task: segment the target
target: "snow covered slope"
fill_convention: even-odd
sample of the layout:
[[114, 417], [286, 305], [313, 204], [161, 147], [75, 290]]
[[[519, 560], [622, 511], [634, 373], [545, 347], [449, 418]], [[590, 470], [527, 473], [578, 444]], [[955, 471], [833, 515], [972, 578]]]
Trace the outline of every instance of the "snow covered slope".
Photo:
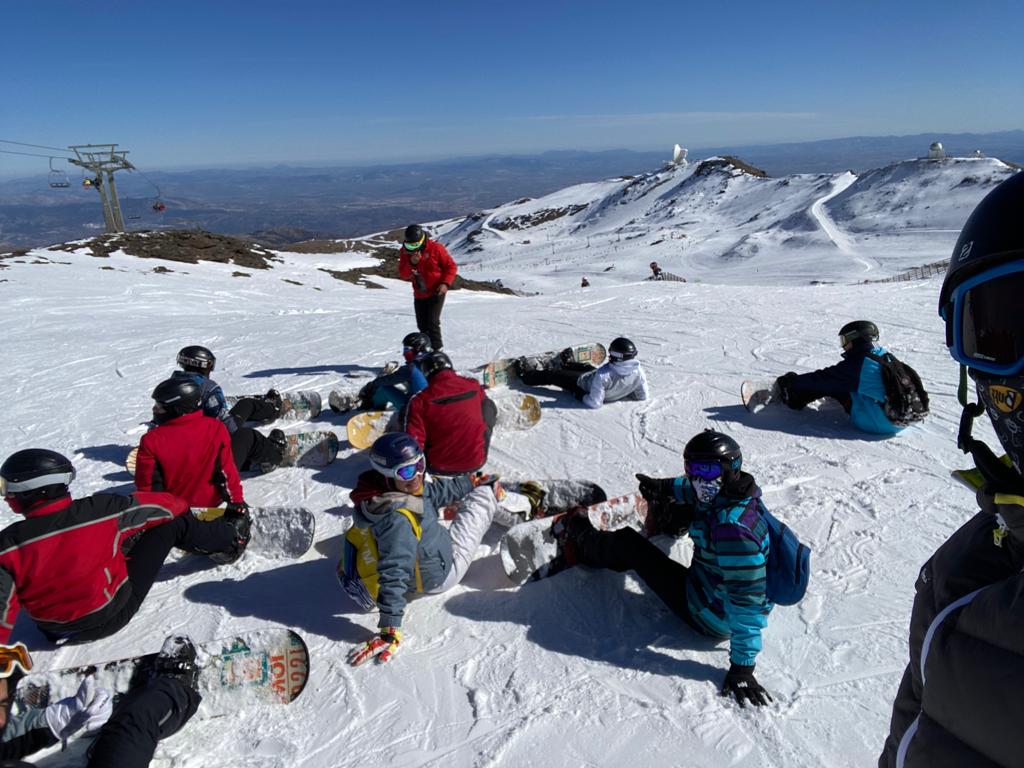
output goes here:
[[[626, 335], [636, 341], [650, 378], [652, 399], [588, 410], [553, 390], [542, 394], [544, 419], [531, 431], [495, 434], [488, 469], [511, 478], [570, 477], [598, 480], [611, 494], [635, 489], [634, 472], [666, 476], [681, 472], [684, 441], [707, 426], [737, 438], [771, 508], [813, 548], [811, 592], [799, 606], [773, 611], [757, 673], [777, 701], [767, 710], [742, 709], [718, 695], [728, 649], [692, 633], [631, 576], [578, 568], [517, 590], [505, 578], [496, 555], [499, 530], [491, 531], [464, 583], [448, 594], [418, 598], [408, 609], [403, 643], [392, 664], [351, 669], [344, 656], [376, 626], [376, 616], [346, 613], [334, 572], [355, 479], [369, 464], [347, 447], [325, 470], [287, 469], [244, 482], [253, 505], [304, 505], [317, 512], [317, 546], [299, 561], [285, 563], [248, 556], [232, 567], [201, 567], [194, 559], [167, 564], [136, 619], [118, 635], [88, 646], [52, 649], [23, 614], [14, 633], [32, 647], [43, 669], [155, 650], [168, 633], [186, 632], [203, 639], [269, 623], [291, 626], [307, 637], [313, 656], [311, 679], [302, 697], [286, 709], [249, 708], [226, 718], [195, 722], [161, 746], [155, 765], [167, 767], [344, 768], [359, 766], [523, 766], [638, 765], [834, 767], [872, 765], [887, 733], [891, 704], [907, 656], [906, 635], [916, 570], [941, 541], [974, 512], [974, 500], [947, 477], [965, 461], [955, 446], [957, 369], [945, 349], [936, 307], [938, 280], [886, 285], [851, 284], [847, 278], [859, 262], [879, 273], [895, 270], [902, 256], [869, 251], [869, 228], [850, 225], [857, 182], [845, 175], [763, 180], [713, 166], [704, 177], [693, 167], [568, 190], [560, 196], [504, 207], [477, 220], [479, 251], [471, 254], [468, 223], [452, 228], [462, 256], [494, 270], [513, 258], [512, 274], [545, 294], [524, 298], [458, 291], [449, 295], [444, 316], [446, 347], [459, 368], [507, 355]], [[37, 251], [0, 269], [0, 317], [5, 333], [5, 428], [0, 434], [0, 457], [25, 447], [48, 447], [75, 458], [75, 494], [133, 488], [121, 461], [145, 429], [152, 388], [173, 369], [176, 350], [188, 343], [206, 344], [218, 354], [216, 377], [230, 395], [279, 389], [358, 387], [347, 375], [367, 372], [398, 356], [401, 337], [415, 327], [409, 285], [381, 278], [376, 291], [337, 281], [319, 269], [367, 264], [364, 256], [281, 254], [281, 263], [236, 278], [234, 265], [171, 263]], [[887, 346], [918, 369], [933, 397], [928, 422], [887, 441], [851, 429], [840, 409], [749, 415], [738, 402], [740, 381], [831, 364], [838, 358], [836, 330], [856, 317], [875, 320]], [[640, 282], [651, 257], [672, 271], [700, 274], [702, 284]], [[507, 225], [516, 217], [586, 203], [588, 208], [522, 230]], [[746, 236], [758, 252], [745, 260], [717, 248]], [[641, 211], [665, 221], [628, 246]], [[921, 262], [948, 257], [950, 235], [934, 239]], [[345, 418], [328, 413], [312, 424], [283, 426], [343, 429]], [[72, 755], [57, 753], [35, 761], [46, 766], [73, 765]], [[877, 219], [873, 230], [900, 229], [904, 221]], [[785, 237], [804, 237], [816, 244], [787, 249]], [[593, 288], [575, 288], [586, 263]], [[617, 269], [603, 276], [592, 266], [612, 263]], [[958, 221], [924, 223], [952, 231]], [[810, 277], [838, 285], [801, 285]], [[753, 277], [742, 264], [764, 265]], [[884, 178], [870, 190], [892, 189]]]
[[851, 173], [762, 178], [727, 159], [713, 158], [683, 166], [670, 166], [636, 177], [575, 186], [536, 200], [517, 201], [440, 228], [441, 236], [461, 264], [483, 279], [501, 278], [505, 285], [539, 291], [553, 278], [577, 285], [584, 274], [593, 285], [628, 282], [649, 276], [648, 263], [654, 259], [667, 271], [692, 279], [743, 284], [793, 284], [825, 279], [855, 280], [884, 277], [924, 263], [930, 253], [948, 253], [964, 220], [980, 198], [1014, 170], [996, 159], [983, 158], [907, 161], [856, 177]]

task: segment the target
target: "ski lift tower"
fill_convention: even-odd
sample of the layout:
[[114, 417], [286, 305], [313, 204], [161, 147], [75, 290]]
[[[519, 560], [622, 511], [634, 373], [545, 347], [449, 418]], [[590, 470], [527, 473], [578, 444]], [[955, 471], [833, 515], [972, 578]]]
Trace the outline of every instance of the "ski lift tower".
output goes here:
[[119, 170], [134, 170], [134, 166], [126, 159], [127, 151], [116, 151], [117, 144], [89, 144], [68, 147], [75, 153], [77, 159], [68, 158], [68, 162], [91, 171], [100, 182], [95, 186], [101, 198], [106, 229], [107, 233], [125, 232], [125, 225], [117, 194], [114, 173]]

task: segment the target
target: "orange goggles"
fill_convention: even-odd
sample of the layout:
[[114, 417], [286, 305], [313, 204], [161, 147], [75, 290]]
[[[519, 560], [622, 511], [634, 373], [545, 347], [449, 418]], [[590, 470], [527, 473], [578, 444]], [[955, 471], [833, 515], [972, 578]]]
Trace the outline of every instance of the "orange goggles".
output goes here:
[[9, 677], [14, 673], [15, 669], [19, 669], [24, 673], [30, 672], [33, 666], [32, 660], [28, 650], [24, 643], [18, 642], [11, 646], [0, 645], [0, 679]]

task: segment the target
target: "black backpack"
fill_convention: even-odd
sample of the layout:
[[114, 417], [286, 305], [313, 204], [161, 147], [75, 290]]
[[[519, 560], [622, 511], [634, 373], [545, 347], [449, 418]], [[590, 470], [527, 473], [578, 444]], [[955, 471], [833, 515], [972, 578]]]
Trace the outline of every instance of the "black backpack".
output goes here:
[[886, 352], [882, 357], [869, 352], [867, 357], [879, 363], [886, 395], [883, 407], [887, 419], [896, 426], [904, 427], [923, 420], [929, 411], [929, 398], [917, 373], [913, 368], [897, 359], [890, 353]]

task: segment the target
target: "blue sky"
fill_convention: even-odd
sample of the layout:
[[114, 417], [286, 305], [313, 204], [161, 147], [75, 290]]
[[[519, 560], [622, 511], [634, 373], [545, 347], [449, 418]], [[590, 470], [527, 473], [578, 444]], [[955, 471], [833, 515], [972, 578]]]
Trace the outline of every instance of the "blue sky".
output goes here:
[[[0, 85], [0, 139], [63, 147], [69, 144], [118, 142], [143, 170], [286, 162], [351, 163], [564, 149], [647, 149], [780, 142], [862, 135], [1004, 130], [1024, 127], [1024, 50], [1018, 36], [1024, 25], [1024, 3], [1012, 2], [713, 2], [698, 4], [636, 0], [573, 2], [302, 2], [226, 1], [126, 2], [37, 1], [0, 4], [0, 25], [5, 30]], [[0, 176], [32, 171], [46, 160], [0, 154]]]

